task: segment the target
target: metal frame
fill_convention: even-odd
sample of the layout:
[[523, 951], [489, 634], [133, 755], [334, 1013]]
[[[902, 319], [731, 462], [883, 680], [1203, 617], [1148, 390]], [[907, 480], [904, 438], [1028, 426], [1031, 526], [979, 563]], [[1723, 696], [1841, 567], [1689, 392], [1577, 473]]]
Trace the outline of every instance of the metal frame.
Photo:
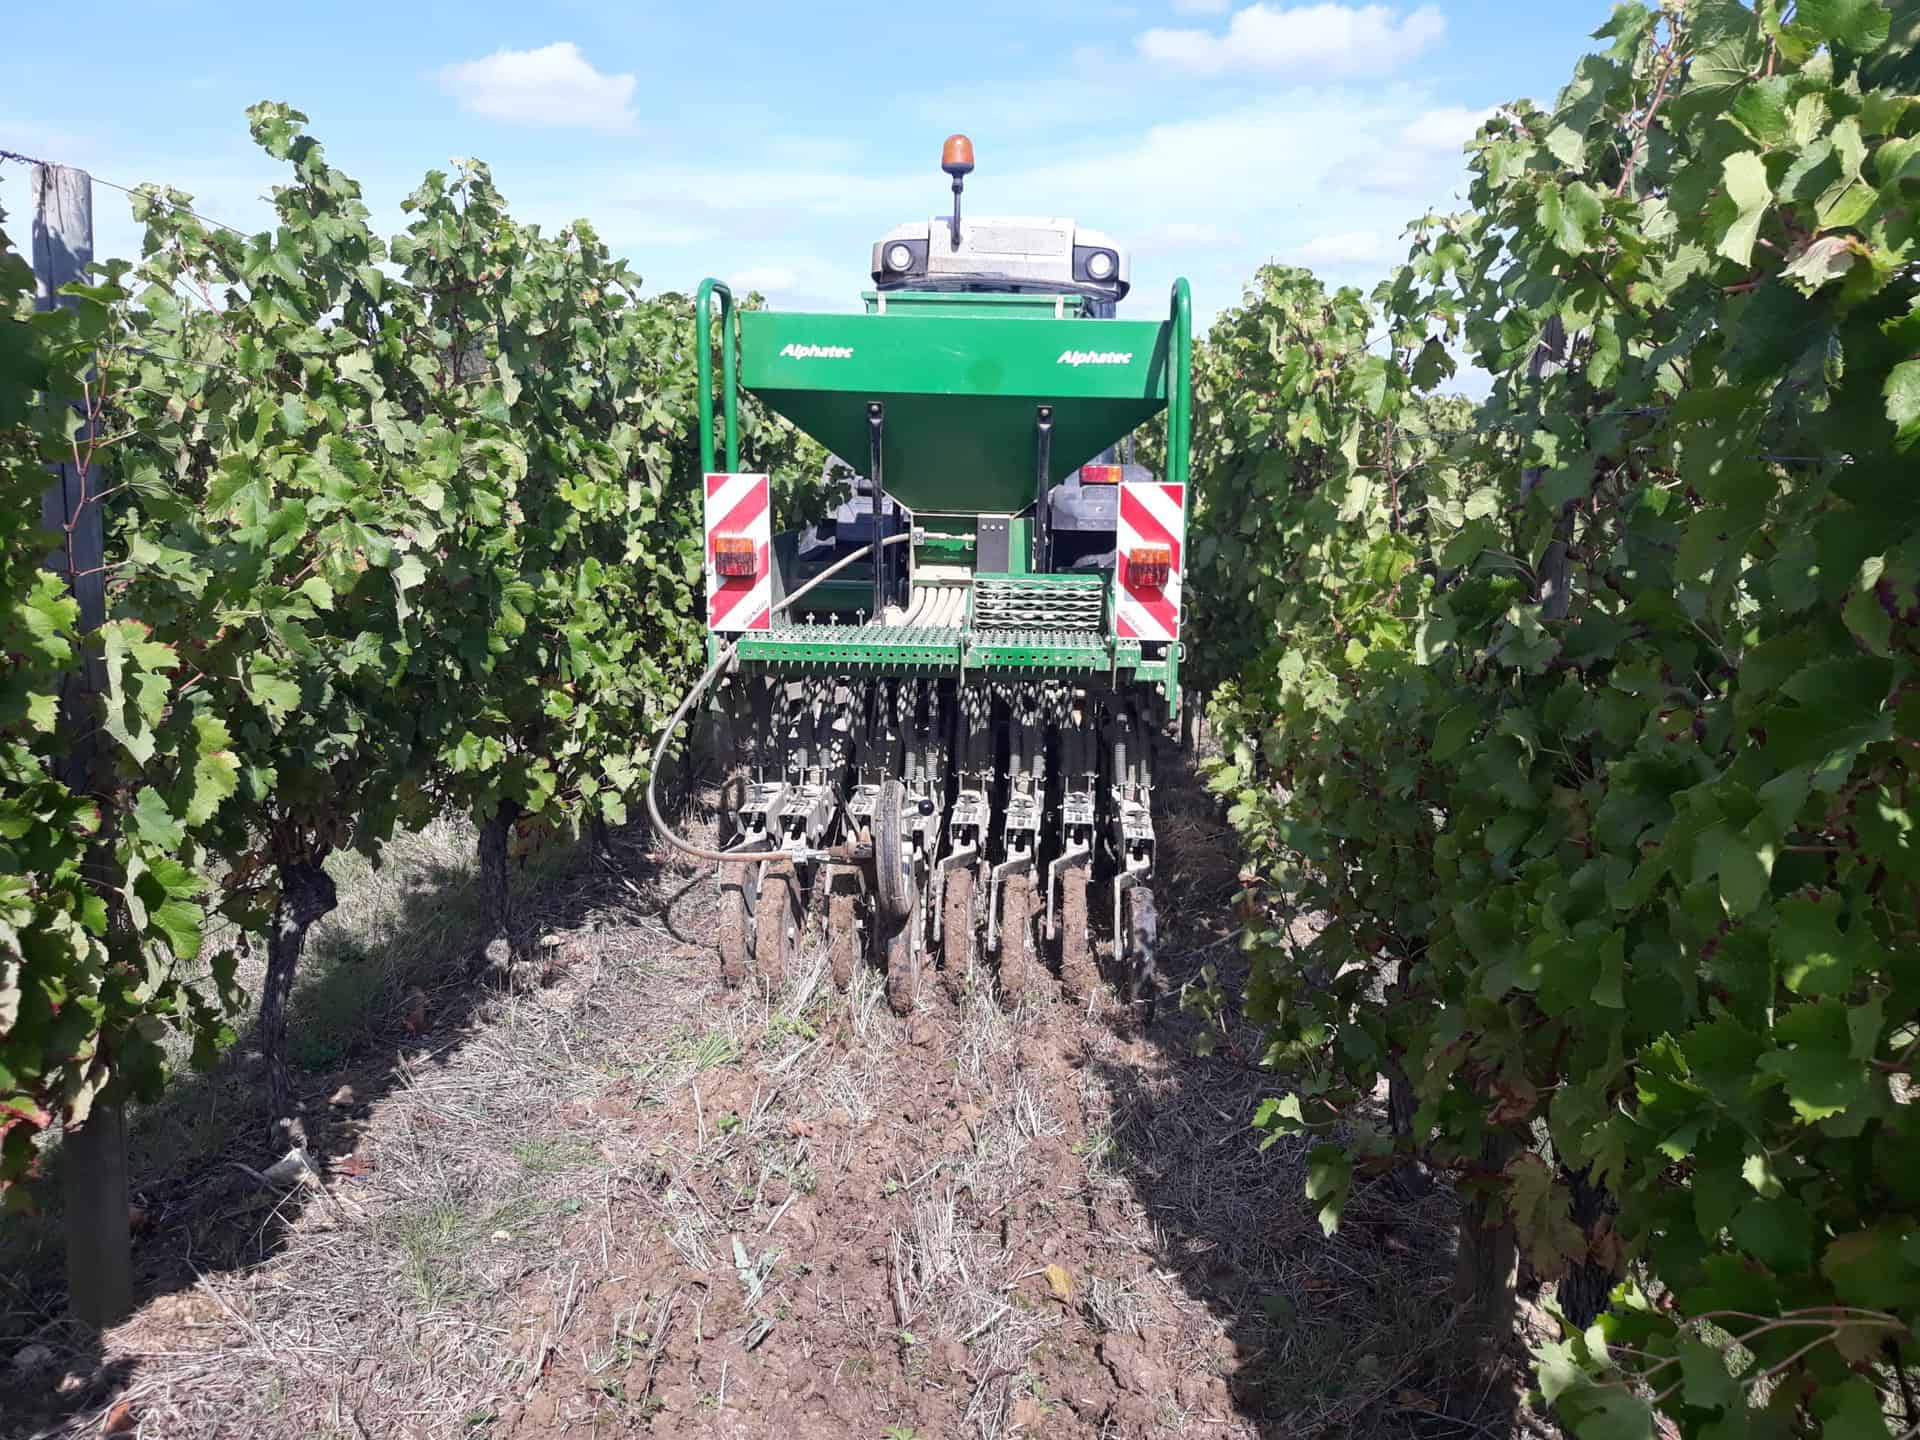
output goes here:
[[[886, 589], [900, 575], [877, 555], [872, 578], [843, 582], [842, 609], [856, 595], [872, 606], [862, 624], [841, 613], [781, 620], [730, 645], [753, 707], [754, 763], [734, 845], [771, 845], [784, 855], [742, 870], [740, 888], [757, 892], [774, 864], [793, 879], [795, 902], [837, 834], [856, 848], [898, 833], [914, 896], [903, 939], [910, 956], [943, 936], [946, 880], [964, 867], [986, 881], [986, 951], [1007, 946], [1000, 905], [1007, 878], [1024, 872], [1042, 898], [1045, 938], [1063, 940], [1059, 898], [1071, 866], [1112, 877], [1113, 939], [1124, 957], [1151, 960], [1151, 933], [1137, 943], [1122, 929], [1130, 889], [1149, 897], [1155, 854], [1149, 746], [1178, 708], [1181, 644], [1119, 638], [1114, 577], [1050, 572], [1049, 498], [1055, 460], [1070, 467], [1111, 423], [1142, 423], [1165, 407], [1168, 483], [1180, 484], [1183, 523], [1190, 507], [1192, 315], [1188, 283], [1174, 282], [1165, 324], [1099, 319], [1078, 347], [1112, 324], [1116, 353], [1035, 354], [1072, 328], [1056, 318], [982, 317], [971, 326], [1000, 327], [1006, 388], [960, 370], [936, 384], [956, 352], [909, 333], [936, 318], [875, 322], [885, 337], [833, 329], [849, 317], [743, 317], [728, 285], [709, 278], [695, 293], [702, 472], [734, 471], [740, 463], [739, 393], [751, 376], [754, 393], [789, 417], [805, 399], [860, 407], [845, 443], [866, 446], [876, 546], [887, 504], [882, 450], [894, 445], [893, 482], [904, 506], [956, 482], [947, 434], [957, 416], [914, 409], [928, 393], [982, 405], [982, 433], [1001, 446], [1030, 434], [1032, 518], [1013, 496], [1005, 527], [1008, 553], [980, 571], [985, 531], [968, 515], [931, 514], [904, 554], [907, 596]], [[911, 606], [915, 561], [943, 570], [958, 562], [971, 572], [966, 611], [940, 606], [942, 625], [886, 625], [888, 599]], [[777, 336], [798, 361], [827, 360], [820, 381], [782, 369], [762, 349]], [[1151, 341], [1151, 370], [1119, 368]], [[822, 321], [814, 339], [778, 324]], [[998, 495], [967, 490], [965, 502], [984, 506]], [[897, 928], [885, 952], [889, 967], [899, 962]], [[1042, 328], [1015, 343], [1006, 333], [1028, 325]], [[998, 744], [1006, 744], [1006, 773], [995, 775]], [[831, 431], [838, 409], [814, 414]], [[714, 405], [716, 337], [721, 405]], [[878, 811], [897, 792], [899, 815]]]
[[[1130, 681], [1155, 685], [1167, 701], [1170, 718], [1178, 716], [1181, 642], [1170, 642], [1160, 654], [1146, 654], [1139, 643], [1114, 637], [1110, 602], [1106, 635], [1044, 630], [975, 630], [970, 622], [957, 633], [928, 630], [879, 634], [871, 626], [787, 625], [740, 644], [740, 660], [796, 666], [882, 666], [935, 674], [1014, 670], [1072, 673], [1105, 669], [1116, 688]], [[727, 469], [739, 464], [737, 403], [741, 369], [739, 313], [728, 285], [710, 278], [697, 287], [695, 310], [700, 343], [696, 346], [702, 473], [716, 469], [712, 326], [714, 296], [719, 296], [721, 409]], [[1171, 328], [1166, 385], [1167, 481], [1183, 486], [1183, 520], [1190, 506], [1192, 310], [1189, 283], [1182, 277], [1171, 288], [1168, 317]], [[1038, 483], [1043, 485], [1053, 429], [1051, 406], [1034, 414]], [[885, 413], [877, 401], [868, 407], [871, 445], [877, 449]], [[1045, 546], [1044, 516], [1026, 539], [1037, 548]], [[875, 476], [874, 503], [877, 513], [883, 506], [881, 486]], [[883, 583], [884, 566], [876, 566], [875, 590]]]
[[713, 389], [711, 343], [711, 300], [716, 293], [720, 297], [722, 400], [725, 433], [726, 469], [732, 471], [738, 464], [737, 386], [739, 337], [732, 292], [724, 282], [710, 278], [702, 281], [696, 294], [696, 369], [699, 394], [700, 450], [703, 474], [715, 472], [715, 450], [713, 424]]

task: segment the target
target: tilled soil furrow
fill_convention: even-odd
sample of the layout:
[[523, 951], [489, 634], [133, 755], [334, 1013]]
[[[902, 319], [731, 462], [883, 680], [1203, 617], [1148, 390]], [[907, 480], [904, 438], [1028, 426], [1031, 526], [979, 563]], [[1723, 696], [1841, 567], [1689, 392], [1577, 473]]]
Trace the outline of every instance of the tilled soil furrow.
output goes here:
[[[1004, 957], [980, 957], [971, 985], [923, 984], [914, 1013], [896, 1017], [877, 968], [832, 955], [820, 906], [773, 988], [725, 984], [718, 945], [723, 897], [713, 874], [634, 861], [572, 873], [528, 904], [543, 919], [540, 972], [506, 988], [411, 981], [344, 1068], [309, 1076], [318, 1183], [269, 1192], [218, 1164], [137, 1181], [157, 1220], [141, 1245], [149, 1300], [95, 1357], [73, 1350], [63, 1394], [26, 1433], [96, 1434], [110, 1405], [129, 1398], [142, 1433], [171, 1436], [688, 1436], [898, 1440], [1032, 1436], [1414, 1435], [1432, 1410], [1445, 1273], [1445, 1199], [1395, 1209], [1357, 1194], [1347, 1230], [1328, 1241], [1298, 1198], [1303, 1156], [1283, 1143], [1262, 1155], [1248, 1121], [1277, 1081], [1237, 1059], [1254, 1041], [1229, 1012], [1205, 1022], [1170, 1002], [1147, 1029], [1104, 982], [1071, 1004], [1047, 954], [1018, 955], [1013, 1000], [994, 982]], [[1173, 786], [1160, 905], [1169, 979], [1233, 959], [1230, 855], [1204, 796]], [[221, 1096], [246, 1134], [245, 1073]], [[1195, 1053], [1205, 1032], [1231, 1052], [1222, 1060]]]

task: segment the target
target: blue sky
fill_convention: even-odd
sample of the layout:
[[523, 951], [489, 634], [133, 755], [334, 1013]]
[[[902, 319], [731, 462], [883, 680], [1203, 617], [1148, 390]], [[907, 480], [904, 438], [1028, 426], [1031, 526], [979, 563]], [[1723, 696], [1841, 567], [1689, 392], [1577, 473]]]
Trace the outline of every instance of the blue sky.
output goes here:
[[[275, 166], [249, 143], [241, 111], [258, 98], [282, 99], [305, 111], [334, 161], [361, 179], [383, 230], [400, 228], [399, 201], [424, 171], [460, 154], [486, 159], [519, 216], [552, 224], [585, 215], [654, 288], [687, 288], [709, 273], [761, 289], [781, 308], [846, 308], [858, 302], [872, 241], [893, 225], [945, 210], [939, 143], [953, 129], [971, 134], [980, 164], [967, 189], [973, 213], [1069, 215], [1132, 246], [1136, 315], [1158, 311], [1174, 274], [1189, 275], [1203, 316], [1234, 302], [1253, 267], [1271, 258], [1309, 265], [1333, 281], [1372, 283], [1399, 254], [1403, 224], [1458, 194], [1465, 170], [1457, 147], [1488, 107], [1522, 95], [1548, 102], [1611, 7], [1606, 0], [1274, 0], [1237, 4], [1224, 0], [1003, 0], [854, 7], [551, 0], [551, 4], [336, 0], [278, 7], [199, 0], [73, 0], [14, 13], [0, 62], [0, 147], [80, 166], [120, 184], [162, 180], [194, 193], [202, 212], [247, 228], [264, 223]], [[99, 253], [132, 255], [139, 241], [121, 194], [95, 190]], [[25, 202], [24, 171], [0, 165], [0, 204], [18, 217]]]

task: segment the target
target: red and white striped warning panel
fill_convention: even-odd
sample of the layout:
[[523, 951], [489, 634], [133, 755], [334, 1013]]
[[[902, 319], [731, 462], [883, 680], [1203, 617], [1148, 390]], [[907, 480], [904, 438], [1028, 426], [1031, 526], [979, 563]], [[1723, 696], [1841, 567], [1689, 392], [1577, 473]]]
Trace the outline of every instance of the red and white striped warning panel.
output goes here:
[[706, 594], [709, 630], [719, 632], [764, 631], [771, 629], [772, 578], [770, 540], [769, 478], [766, 474], [712, 473], [705, 475]]
[[1152, 482], [1122, 482], [1120, 489], [1117, 540], [1116, 621], [1118, 637], [1148, 641], [1173, 641], [1178, 634], [1184, 539], [1183, 484]]

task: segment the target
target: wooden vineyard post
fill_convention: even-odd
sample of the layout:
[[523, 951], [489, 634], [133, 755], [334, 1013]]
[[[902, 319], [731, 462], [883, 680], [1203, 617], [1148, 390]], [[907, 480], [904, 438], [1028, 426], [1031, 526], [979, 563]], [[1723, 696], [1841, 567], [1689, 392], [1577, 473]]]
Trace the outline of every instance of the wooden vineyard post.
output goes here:
[[[132, 1309], [131, 1258], [125, 1116], [121, 1104], [97, 1103], [85, 1123], [65, 1128], [63, 1140], [66, 1264], [70, 1313], [87, 1324], [102, 1329], [124, 1319]], [[87, 279], [93, 253], [91, 179], [85, 171], [51, 164], [31, 168], [32, 250], [38, 307], [52, 309], [62, 286]], [[48, 559], [48, 567], [65, 575], [79, 605], [80, 630], [87, 636], [104, 622], [104, 529], [100, 506], [88, 503], [93, 476], [70, 460], [57, 466], [43, 502], [43, 527], [64, 539]], [[76, 792], [90, 791], [95, 760], [95, 700], [105, 686], [104, 661], [89, 646], [81, 670], [69, 676], [61, 688], [60, 725], [66, 751], [56, 770], [62, 782]]]

